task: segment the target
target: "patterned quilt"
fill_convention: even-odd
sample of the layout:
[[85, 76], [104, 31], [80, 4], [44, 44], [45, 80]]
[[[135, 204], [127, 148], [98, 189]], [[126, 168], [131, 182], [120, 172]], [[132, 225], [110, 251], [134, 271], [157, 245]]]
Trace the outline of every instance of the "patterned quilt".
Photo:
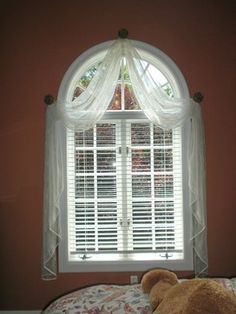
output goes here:
[[[43, 312], [43, 314], [59, 314], [63, 313], [68, 314], [121, 314], [127, 313], [140, 314], [152, 314], [152, 309], [148, 300], [148, 295], [143, 293], [139, 284], [133, 285], [112, 285], [100, 284], [75, 291], [64, 296], [52, 302]], [[236, 278], [229, 279], [223, 278], [216, 278], [215, 280], [228, 289], [232, 291], [236, 294]]]

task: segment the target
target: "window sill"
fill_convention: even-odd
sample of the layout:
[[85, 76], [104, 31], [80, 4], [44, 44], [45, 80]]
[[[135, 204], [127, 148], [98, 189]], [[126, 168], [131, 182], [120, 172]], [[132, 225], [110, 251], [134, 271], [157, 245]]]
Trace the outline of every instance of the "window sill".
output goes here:
[[60, 263], [60, 272], [64, 273], [65, 272], [115, 272], [138, 271], [145, 271], [152, 268], [165, 268], [177, 271], [189, 271], [193, 270], [193, 265], [192, 258], [187, 259], [183, 260], [178, 259], [168, 259], [162, 258], [162, 260], [147, 260], [149, 259], [123, 261], [119, 260], [109, 261], [88, 260], [74, 261], [65, 261], [65, 260]]

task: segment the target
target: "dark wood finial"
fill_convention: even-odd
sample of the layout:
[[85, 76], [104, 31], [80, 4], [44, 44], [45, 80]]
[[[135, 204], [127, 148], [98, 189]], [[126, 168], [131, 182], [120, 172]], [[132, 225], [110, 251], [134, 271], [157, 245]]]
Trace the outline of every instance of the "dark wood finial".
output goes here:
[[54, 103], [54, 97], [51, 95], [49, 94], [45, 96], [44, 99], [45, 104], [50, 105]]
[[118, 33], [118, 37], [124, 39], [128, 37], [128, 30], [123, 28], [124, 29], [120, 29]]
[[202, 102], [204, 97], [201, 92], [196, 92], [192, 95], [194, 96], [192, 97], [194, 101], [198, 102], [196, 103], [201, 103]]

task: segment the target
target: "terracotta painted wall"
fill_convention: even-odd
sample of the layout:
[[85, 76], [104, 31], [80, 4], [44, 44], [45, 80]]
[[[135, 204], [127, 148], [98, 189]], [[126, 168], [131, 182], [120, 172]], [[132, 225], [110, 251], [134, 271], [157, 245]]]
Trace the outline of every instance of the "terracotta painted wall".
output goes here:
[[224, 276], [236, 275], [236, 211], [235, 122], [236, 114], [235, 91], [235, 17], [236, 9], [234, 0], [219, 1], [215, 0], [145, 0], [128, 0], [50, 1], [2, 0], [0, 4], [1, 42], [0, 57], [2, 78], [1, 83], [0, 145], [1, 149], [0, 178], [0, 246], [1, 251], [0, 266], [0, 310], [42, 309], [52, 298], [75, 288], [100, 282], [127, 283], [130, 273], [60, 274], [56, 281], [46, 282], [40, 279], [42, 235], [42, 214], [44, 121], [45, 107], [43, 100], [45, 94], [50, 93], [56, 96], [63, 74], [76, 57], [95, 44], [115, 38], [119, 29], [125, 27], [129, 30], [130, 38], [146, 42], [160, 48], [173, 59], [182, 71], [186, 79], [191, 93], [200, 90], [204, 95], [203, 111], [206, 131], [207, 167], [208, 236], [209, 252], [209, 275]]

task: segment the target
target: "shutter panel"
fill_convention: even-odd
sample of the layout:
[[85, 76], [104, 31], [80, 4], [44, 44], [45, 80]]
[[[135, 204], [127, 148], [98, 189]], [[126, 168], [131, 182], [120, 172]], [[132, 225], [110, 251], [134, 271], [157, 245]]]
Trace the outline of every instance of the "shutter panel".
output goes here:
[[68, 169], [68, 191], [72, 191], [68, 206], [69, 208], [68, 214], [69, 220], [69, 250], [71, 254], [79, 254], [80, 258], [86, 258], [86, 253], [105, 252], [110, 250], [117, 251], [117, 223], [118, 219], [117, 210], [117, 189], [116, 166], [116, 124], [105, 123], [107, 124], [99, 124], [92, 130], [80, 132], [67, 131], [68, 135], [67, 139], [68, 147], [68, 162], [71, 166]]
[[67, 141], [68, 145], [68, 217], [69, 250], [71, 255], [76, 255], [78, 259], [96, 258], [100, 255], [106, 259], [124, 259], [132, 257], [135, 259], [142, 258], [144, 253], [155, 254], [155, 258], [164, 256], [169, 258], [176, 252], [183, 252], [182, 181], [180, 128], [173, 131], [164, 131], [148, 122], [124, 120], [121, 122], [115, 120], [111, 122], [101, 122], [92, 130], [80, 132], [67, 131], [68, 135]]
[[182, 207], [182, 177], [180, 135], [180, 129], [165, 131], [149, 123], [131, 123], [131, 140], [132, 162], [132, 213], [133, 243], [131, 245], [135, 251], [150, 251], [170, 253], [183, 251], [183, 240]]

